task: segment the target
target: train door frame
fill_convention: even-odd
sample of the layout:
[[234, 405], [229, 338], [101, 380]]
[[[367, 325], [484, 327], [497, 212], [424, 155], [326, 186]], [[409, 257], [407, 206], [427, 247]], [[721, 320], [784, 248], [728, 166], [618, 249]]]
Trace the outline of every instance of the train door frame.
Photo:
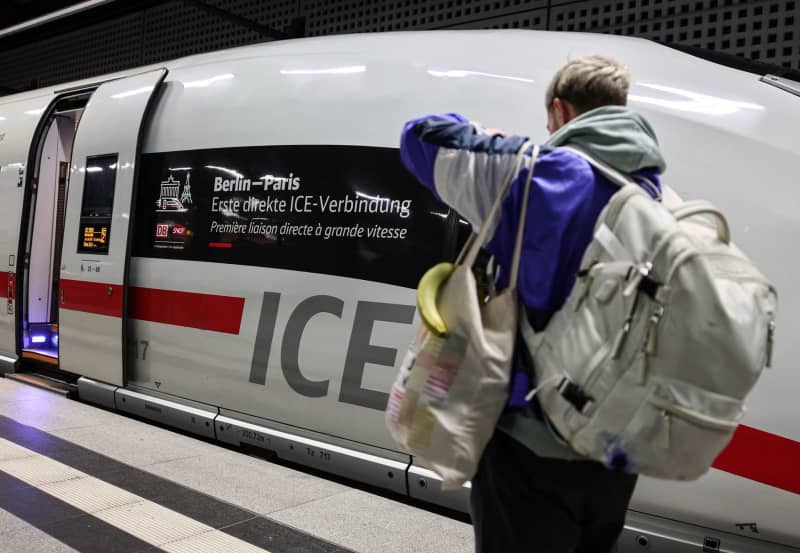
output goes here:
[[0, 374], [14, 372], [18, 366], [19, 354], [17, 343], [17, 317], [18, 309], [17, 278], [21, 217], [25, 188], [25, 180], [30, 171], [31, 146], [41, 125], [42, 116], [52, 104], [53, 95], [43, 91], [0, 102], [0, 186], [3, 200], [0, 206], [0, 248], [2, 255], [0, 262], [0, 297], [2, 301], [0, 315]]
[[[43, 156], [46, 155], [45, 144], [53, 126], [58, 124], [56, 120], [59, 115], [69, 111], [84, 110], [96, 87], [84, 87], [78, 89], [54, 92], [56, 95], [40, 118], [30, 144], [27, 163], [29, 169], [26, 173], [20, 223], [16, 270], [17, 278], [18, 299], [15, 317], [17, 355], [21, 362], [21, 369], [31, 368], [37, 370], [44, 369], [50, 371], [59, 369], [57, 331], [52, 329], [53, 322], [57, 329], [58, 309], [51, 309], [51, 314], [55, 311], [55, 320], [45, 324], [46, 341], [52, 343], [52, 336], [56, 336], [55, 343], [56, 357], [35, 353], [26, 343], [26, 336], [29, 326], [28, 318], [30, 309], [29, 299], [33, 241], [36, 225], [36, 217], [39, 182]], [[51, 305], [57, 306], [57, 291], [53, 286], [58, 282], [59, 268], [56, 263], [60, 259], [63, 242], [63, 226], [60, 230], [56, 228], [50, 258], [52, 274], [50, 290], [52, 294]], [[74, 141], [78, 131], [79, 119], [73, 128], [68, 159], [71, 164]], [[63, 201], [65, 208], [69, 189], [70, 176], [68, 171]], [[62, 224], [66, 227], [66, 216]]]
[[73, 165], [78, 167], [70, 184], [71, 193], [68, 197], [59, 286], [59, 360], [61, 370], [115, 386], [126, 385], [128, 276], [132, 246], [133, 221], [143, 141], [153, 107], [168, 71], [164, 67], [107, 81], [98, 85], [84, 111], [73, 149]]

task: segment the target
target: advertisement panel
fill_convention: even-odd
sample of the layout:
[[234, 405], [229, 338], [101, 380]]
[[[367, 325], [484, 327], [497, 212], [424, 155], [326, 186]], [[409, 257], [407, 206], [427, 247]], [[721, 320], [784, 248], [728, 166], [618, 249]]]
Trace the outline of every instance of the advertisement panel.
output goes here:
[[148, 154], [143, 159], [136, 214], [135, 256], [203, 261], [278, 268], [364, 279], [414, 288], [423, 272], [449, 254], [445, 250], [449, 210], [403, 168], [397, 150], [386, 148], [331, 146], [267, 146]]

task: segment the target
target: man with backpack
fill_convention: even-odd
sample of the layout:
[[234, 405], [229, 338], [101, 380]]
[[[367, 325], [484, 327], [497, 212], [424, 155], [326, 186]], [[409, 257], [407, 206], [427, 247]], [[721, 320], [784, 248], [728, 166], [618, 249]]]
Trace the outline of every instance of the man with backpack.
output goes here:
[[[666, 169], [654, 132], [646, 120], [626, 107], [630, 77], [625, 66], [601, 55], [571, 59], [556, 74], [546, 90], [547, 127], [551, 135], [537, 159], [530, 191], [518, 287], [527, 322], [537, 331], [543, 330], [552, 314], [561, 308], [574, 285], [584, 252], [591, 241], [597, 217], [619, 187], [576, 152], [557, 147], [571, 145], [631, 178], [656, 199], [660, 198], [659, 175]], [[604, 553], [612, 549], [624, 525], [625, 515], [637, 477], [622, 470], [609, 470], [599, 462], [583, 458], [561, 442], [548, 425], [535, 399], [524, 399], [533, 386], [530, 356], [523, 341], [519, 339], [509, 404], [485, 450], [476, 476], [472, 480], [471, 504], [477, 552]], [[516, 161], [518, 149], [528, 139], [482, 128], [457, 114], [424, 116], [406, 123], [401, 140], [402, 163], [433, 193], [479, 229], [505, 177]], [[486, 247], [501, 269], [497, 285], [505, 287], [513, 248], [524, 179], [516, 178], [503, 204], [500, 222]]]

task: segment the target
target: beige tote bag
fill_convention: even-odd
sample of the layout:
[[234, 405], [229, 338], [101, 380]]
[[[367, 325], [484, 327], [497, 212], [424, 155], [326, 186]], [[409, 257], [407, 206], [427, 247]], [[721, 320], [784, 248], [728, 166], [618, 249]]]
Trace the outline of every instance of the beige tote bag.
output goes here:
[[528, 198], [533, 170], [540, 147], [535, 146], [532, 153], [529, 173], [524, 192], [512, 261], [509, 287], [498, 294], [494, 293], [484, 302], [479, 301], [477, 285], [472, 269], [480, 249], [494, 229], [504, 199], [525, 158], [524, 153], [531, 143], [527, 142], [519, 149], [517, 163], [511, 169], [477, 236], [465, 245], [453, 273], [439, 290], [437, 305], [449, 331], [443, 336], [434, 335], [422, 322], [416, 338], [407, 352], [391, 392], [386, 410], [387, 425], [395, 441], [439, 475], [444, 490], [458, 488], [474, 476], [480, 459], [506, 403], [519, 314], [517, 283]]

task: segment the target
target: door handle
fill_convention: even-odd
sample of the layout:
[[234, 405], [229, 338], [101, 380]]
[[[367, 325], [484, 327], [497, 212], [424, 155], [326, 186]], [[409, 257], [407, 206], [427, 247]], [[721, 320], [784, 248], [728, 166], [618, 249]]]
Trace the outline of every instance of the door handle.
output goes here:
[[60, 291], [60, 301], [62, 305], [65, 303], [65, 294], [63, 286]]
[[15, 298], [15, 273], [9, 273], [7, 279], [7, 297], [9, 302], [12, 302]]

